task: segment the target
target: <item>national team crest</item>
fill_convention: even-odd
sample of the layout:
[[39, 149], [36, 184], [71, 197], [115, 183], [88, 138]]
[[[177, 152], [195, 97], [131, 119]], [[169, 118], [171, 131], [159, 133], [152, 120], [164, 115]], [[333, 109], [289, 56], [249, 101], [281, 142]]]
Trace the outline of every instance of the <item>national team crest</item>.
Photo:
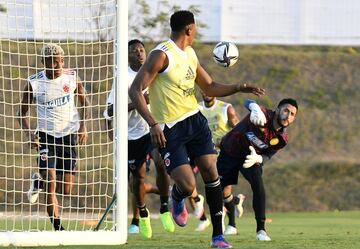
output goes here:
[[70, 86], [66, 84], [63, 86], [63, 90], [65, 93], [69, 93], [70, 91]]
[[164, 161], [165, 166], [168, 167], [170, 164], [170, 159], [168, 158], [167, 157]]

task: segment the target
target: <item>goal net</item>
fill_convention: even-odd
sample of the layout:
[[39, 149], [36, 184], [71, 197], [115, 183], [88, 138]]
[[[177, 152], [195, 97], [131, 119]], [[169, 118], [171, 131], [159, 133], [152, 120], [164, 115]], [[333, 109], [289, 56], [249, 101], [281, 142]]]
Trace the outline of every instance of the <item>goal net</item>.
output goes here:
[[[126, 161], [126, 146], [119, 141], [113, 142], [106, 133], [103, 112], [107, 106], [106, 100], [112, 86], [118, 79], [127, 62], [127, 1], [107, 0], [0, 0], [0, 246], [24, 246], [121, 244], [126, 242], [127, 198], [127, 179], [126, 166], [121, 164]], [[63, 231], [55, 231], [48, 214], [49, 196], [46, 186], [39, 194], [38, 200], [31, 204], [28, 199], [28, 192], [30, 188], [32, 175], [39, 170], [38, 161], [44, 160], [40, 156], [41, 151], [31, 148], [29, 144], [29, 139], [19, 122], [20, 104], [29, 77], [45, 70], [40, 53], [43, 46], [48, 43], [54, 43], [60, 45], [64, 51], [64, 68], [73, 69], [79, 77], [86, 92], [86, 97], [90, 104], [86, 109], [87, 113], [86, 125], [88, 133], [87, 144], [74, 146], [77, 153], [76, 169], [72, 172], [75, 178], [71, 193], [64, 194], [57, 190], [56, 197], [60, 220]], [[31, 99], [26, 116], [30, 122], [30, 130], [34, 133], [39, 121], [38, 117], [37, 100]], [[121, 104], [115, 96], [115, 108], [119, 114], [115, 116], [115, 125], [122, 117]], [[127, 122], [115, 127], [117, 134], [124, 135], [123, 127], [127, 133]], [[64, 186], [64, 178], [60, 177], [55, 183], [59, 186]], [[125, 22], [121, 38], [119, 34], [121, 21]], [[53, 105], [63, 104], [50, 97], [46, 101], [54, 101]], [[65, 158], [56, 154], [56, 163]], [[48, 92], [46, 96], [59, 95], [59, 93]], [[126, 52], [119, 59], [119, 49]], [[80, 105], [79, 101], [74, 101], [78, 111]], [[128, 93], [122, 89], [116, 89], [117, 92]], [[127, 97], [119, 97], [127, 101]], [[125, 146], [121, 151], [119, 146]], [[44, 178], [43, 184], [48, 184]]]

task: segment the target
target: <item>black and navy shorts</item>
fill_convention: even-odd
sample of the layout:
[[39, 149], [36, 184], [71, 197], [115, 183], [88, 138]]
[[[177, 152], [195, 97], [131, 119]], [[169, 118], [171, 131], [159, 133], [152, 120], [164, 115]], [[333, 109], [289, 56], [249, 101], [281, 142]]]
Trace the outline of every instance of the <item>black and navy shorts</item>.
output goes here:
[[40, 170], [47, 169], [56, 169], [56, 174], [70, 173], [74, 175], [77, 171], [76, 167], [77, 163], [76, 159], [77, 157], [76, 147], [77, 139], [77, 134], [72, 134], [58, 138], [50, 135], [43, 132], [37, 132], [40, 140], [38, 163]]
[[253, 166], [249, 168], [244, 168], [243, 165], [246, 158], [240, 158], [234, 157], [226, 153], [224, 149], [221, 146], [219, 155], [217, 159], [217, 169], [222, 187], [230, 185], [236, 185], [238, 182], [238, 176], [240, 171], [245, 179], [251, 183], [256, 178], [255, 176], [259, 174], [262, 175], [262, 166]]
[[142, 166], [142, 165], [146, 160], [147, 156], [148, 152], [149, 154], [153, 148], [151, 141], [151, 138], [149, 133], [136, 140], [128, 140], [128, 165], [129, 171], [133, 171]]
[[167, 142], [165, 148], [160, 148], [159, 151], [164, 161], [164, 164], [168, 173], [169, 173], [175, 168], [181, 165], [190, 163], [190, 162], [203, 155], [212, 154], [216, 154], [211, 132], [208, 126], [207, 119], [199, 112], [179, 122], [169, 129], [165, 124], [164, 133]]

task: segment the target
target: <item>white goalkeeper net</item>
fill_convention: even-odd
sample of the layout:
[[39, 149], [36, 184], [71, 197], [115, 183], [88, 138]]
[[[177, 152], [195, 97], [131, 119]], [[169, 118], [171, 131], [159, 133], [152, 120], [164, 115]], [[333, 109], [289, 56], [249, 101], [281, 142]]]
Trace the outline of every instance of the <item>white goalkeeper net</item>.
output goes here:
[[[114, 206], [110, 206], [115, 189], [113, 159], [113, 144], [104, 130], [103, 112], [106, 107], [106, 98], [116, 77], [115, 73], [117, 28], [117, 5], [121, 1], [111, 0], [0, 0], [0, 246], [10, 244], [23, 245], [20, 240], [12, 239], [3, 240], [9, 232], [20, 235], [30, 231], [32, 235], [54, 230], [47, 213], [47, 203], [45, 191], [39, 194], [37, 203], [30, 204], [26, 194], [30, 187], [32, 173], [40, 171], [37, 162], [39, 152], [30, 148], [28, 138], [24, 133], [17, 119], [21, 99], [28, 77], [44, 70], [39, 52], [45, 43], [55, 43], [61, 46], [65, 53], [64, 60], [66, 68], [74, 69], [83, 83], [90, 106], [87, 108], [88, 116], [86, 123], [89, 137], [86, 145], [76, 146], [77, 154], [77, 171], [71, 195], [57, 194], [61, 224], [71, 237], [76, 237], [73, 242], [65, 238], [62, 242], [58, 232], [59, 244], [106, 244], [119, 243], [119, 237], [113, 242], [105, 236], [101, 234], [102, 240], [95, 235], [117, 230], [114, 215]], [[36, 101], [32, 101], [28, 113], [31, 129], [35, 131], [37, 119]], [[79, 236], [76, 232], [93, 231], [109, 207], [108, 215], [100, 225], [101, 232], [95, 232], [90, 236]], [[43, 243], [57, 244], [57, 242], [42, 239]], [[125, 202], [124, 209], [128, 208]]]

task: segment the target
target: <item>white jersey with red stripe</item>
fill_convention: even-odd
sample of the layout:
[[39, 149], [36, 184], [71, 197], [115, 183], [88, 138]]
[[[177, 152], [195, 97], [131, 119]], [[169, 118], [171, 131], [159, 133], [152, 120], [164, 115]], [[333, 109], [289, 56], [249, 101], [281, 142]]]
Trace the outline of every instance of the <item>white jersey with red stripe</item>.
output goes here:
[[74, 99], [77, 86], [77, 76], [75, 71], [68, 69], [63, 69], [62, 75], [55, 79], [48, 79], [46, 76], [45, 71], [42, 71], [29, 77], [28, 80], [32, 88], [33, 97], [37, 107], [37, 130], [48, 134], [55, 137], [62, 137], [78, 131], [79, 127], [79, 116]]

